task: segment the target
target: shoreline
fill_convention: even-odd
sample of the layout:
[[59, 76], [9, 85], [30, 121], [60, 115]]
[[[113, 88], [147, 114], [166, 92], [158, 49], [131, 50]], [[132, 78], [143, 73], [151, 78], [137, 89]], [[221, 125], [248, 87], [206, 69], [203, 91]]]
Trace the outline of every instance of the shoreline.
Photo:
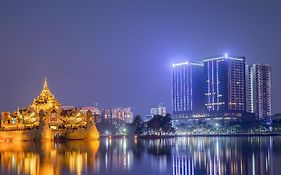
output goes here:
[[176, 135], [176, 137], [252, 137], [273, 136], [280, 136], [281, 134], [281, 133], [238, 133], [234, 134], [192, 134], [180, 135]]
[[281, 133], [238, 133], [236, 134], [192, 134], [178, 135], [180, 134], [174, 135], [149, 135], [133, 136], [129, 136], [119, 135], [113, 136], [115, 135], [109, 136], [100, 136], [101, 140], [103, 138], [117, 139], [122, 138], [129, 138], [146, 139], [165, 139], [181, 137], [260, 137], [277, 136], [281, 136]]

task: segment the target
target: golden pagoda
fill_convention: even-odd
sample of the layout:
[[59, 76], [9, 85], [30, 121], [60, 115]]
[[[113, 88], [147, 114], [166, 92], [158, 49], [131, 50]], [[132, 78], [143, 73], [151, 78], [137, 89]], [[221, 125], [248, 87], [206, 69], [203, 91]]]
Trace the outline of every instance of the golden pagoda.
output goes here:
[[55, 98], [55, 97], [51, 91], [49, 90], [48, 85], [46, 77], [44, 83], [43, 88], [39, 96], [33, 100], [33, 104], [32, 102], [31, 107], [38, 113], [42, 110], [44, 110], [46, 112], [52, 110], [59, 110], [59, 109], [61, 105]]
[[7, 112], [2, 113], [1, 123], [0, 130], [0, 141], [6, 140], [11, 141], [29, 141], [33, 140], [42, 141], [52, 141], [57, 139], [76, 140], [99, 140], [99, 133], [95, 125], [93, 115], [91, 112], [83, 113], [80, 108], [66, 109], [67, 110], [62, 109], [61, 104], [56, 100], [54, 95], [49, 89], [46, 77], [45, 79], [43, 88], [39, 96], [33, 100], [33, 103], [27, 108], [19, 109], [11, 114]]

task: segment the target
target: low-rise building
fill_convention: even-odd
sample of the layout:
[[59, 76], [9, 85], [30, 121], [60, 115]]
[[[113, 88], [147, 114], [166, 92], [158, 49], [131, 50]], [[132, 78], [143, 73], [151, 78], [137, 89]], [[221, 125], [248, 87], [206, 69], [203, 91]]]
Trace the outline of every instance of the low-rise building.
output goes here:
[[125, 107], [127, 108], [121, 107], [118, 107], [114, 108], [106, 109], [102, 110], [101, 115], [104, 120], [117, 121], [123, 121], [129, 123], [131, 123], [133, 119], [133, 112], [132, 112], [130, 107]]
[[167, 112], [166, 108], [162, 103], [156, 107], [151, 108], [150, 111], [150, 115], [152, 116], [157, 115], [166, 116]]
[[94, 117], [94, 121], [96, 122], [100, 122], [101, 120], [101, 111], [96, 107], [88, 106], [84, 106], [86, 107], [81, 107], [80, 111], [85, 114], [89, 111], [91, 111], [91, 113], [92, 113]]

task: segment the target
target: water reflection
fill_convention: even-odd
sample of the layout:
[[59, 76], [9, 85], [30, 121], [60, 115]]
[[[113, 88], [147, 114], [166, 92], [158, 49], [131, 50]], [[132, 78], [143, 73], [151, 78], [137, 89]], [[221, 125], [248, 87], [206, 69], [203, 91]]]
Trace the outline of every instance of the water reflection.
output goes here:
[[0, 143], [0, 174], [29, 174], [33, 175], [38, 174], [78, 174], [93, 174], [98, 175], [103, 174], [147, 174], [192, 175], [197, 174], [208, 175], [261, 174], [278, 174], [281, 170], [280, 162], [281, 162], [281, 137], [205, 137], [191, 137], [189, 138], [181, 138], [153, 140], [139, 140], [131, 138], [111, 139], [103, 139], [99, 141], [89, 142], [78, 141], [57, 143], [51, 142], [45, 142], [40, 144], [30, 142], [8, 143]]
[[73, 141], [69, 142], [61, 143], [48, 142], [36, 143], [30, 142], [26, 142], [10, 143], [8, 142], [0, 144], [0, 163], [1, 165], [0, 170], [1, 174], [28, 174], [32, 175], [43, 174], [53, 175], [66, 174], [83, 174], [87, 173], [91, 174], [94, 170], [95, 164], [95, 156], [98, 150], [99, 146], [99, 141], [88, 142]]
[[173, 174], [210, 174], [214, 175], [229, 174], [237, 175], [248, 174], [276, 174], [281, 170], [280, 167], [276, 166], [281, 160], [280, 138], [265, 137], [237, 138], [221, 138], [187, 138], [179, 139], [175, 148], [173, 156]]

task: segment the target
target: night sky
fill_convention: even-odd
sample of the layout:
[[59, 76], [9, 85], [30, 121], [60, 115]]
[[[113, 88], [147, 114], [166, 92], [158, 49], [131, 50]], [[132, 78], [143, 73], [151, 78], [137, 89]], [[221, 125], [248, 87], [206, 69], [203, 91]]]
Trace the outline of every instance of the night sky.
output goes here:
[[99, 107], [128, 106], [132, 107], [134, 114], [148, 114], [150, 108], [162, 102], [171, 110], [171, 64], [182, 61], [200, 61], [202, 58], [226, 53], [237, 56], [245, 56], [248, 63], [267, 63], [273, 66], [273, 113], [280, 112], [281, 96], [281, 81], [279, 77], [281, 73], [281, 1], [256, 1], [226, 1], [179, 1], [151, 0], [125, 1], [121, 0], [105, 1], [72, 1], [68, 0], [40, 1], [19, 1], [3, 0], [0, 4], [0, 57], [1, 61], [0, 74], [1, 87], [0, 96], [0, 111], [13, 111], [18, 107], [26, 107], [40, 93], [45, 75], [47, 76], [49, 85], [56, 97], [63, 105], [90, 106], [97, 102]]

